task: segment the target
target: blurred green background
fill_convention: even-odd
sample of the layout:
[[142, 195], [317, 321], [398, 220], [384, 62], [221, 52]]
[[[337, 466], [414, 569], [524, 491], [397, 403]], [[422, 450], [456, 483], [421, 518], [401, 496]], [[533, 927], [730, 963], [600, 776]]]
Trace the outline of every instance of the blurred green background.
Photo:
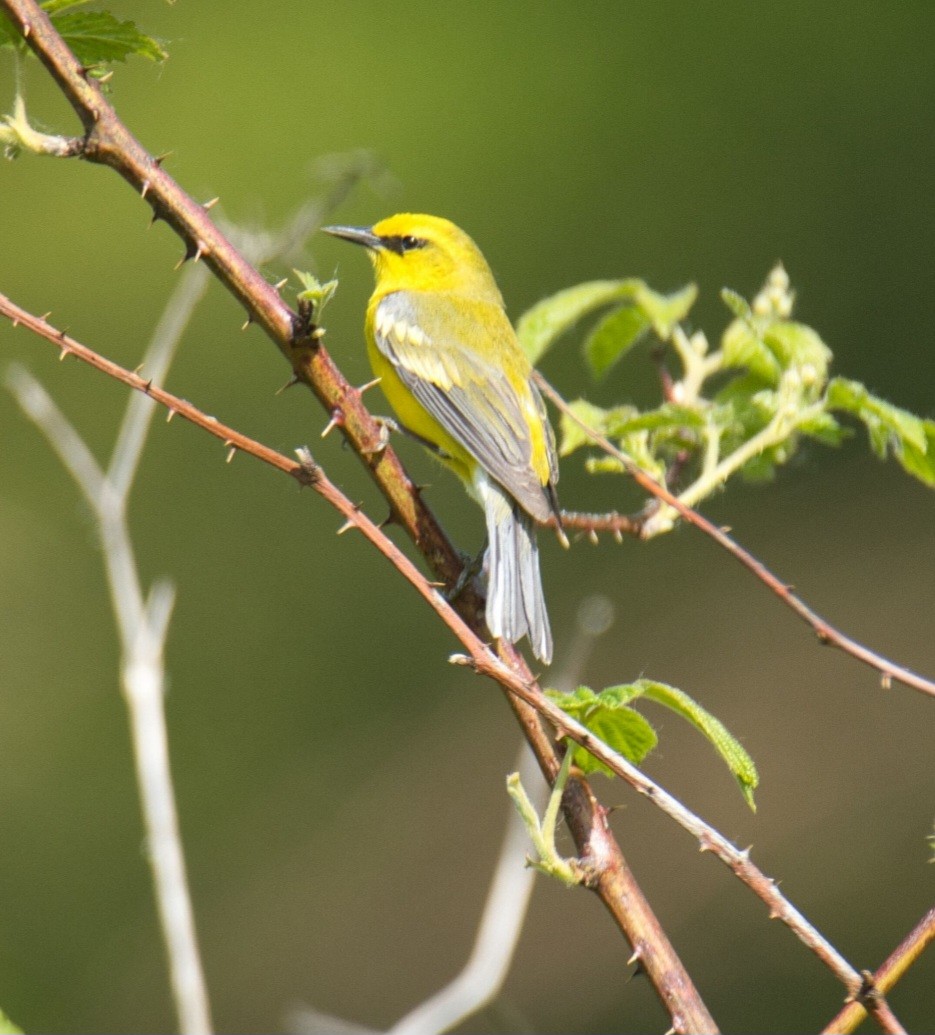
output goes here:
[[[361, 224], [402, 209], [444, 214], [470, 230], [489, 258], [514, 317], [545, 294], [585, 279], [641, 275], [662, 291], [696, 279], [703, 293], [692, 317], [714, 340], [727, 320], [717, 293], [726, 284], [750, 296], [779, 257], [798, 288], [798, 312], [835, 350], [835, 369], [921, 415], [935, 416], [932, 283], [935, 272], [935, 8], [929, 3], [723, 3], [299, 4], [274, 0], [260, 5], [117, 3], [111, 9], [170, 41], [168, 64], [118, 67], [112, 97], [129, 126], [197, 199], [220, 195], [227, 218], [278, 224], [319, 186], [311, 170], [320, 156], [369, 148], [387, 168], [332, 216]], [[340, 522], [317, 498], [243, 456], [226, 466], [220, 445], [181, 422], [155, 424], [130, 516], [143, 573], [175, 579], [179, 598], [169, 647], [171, 744], [190, 873], [216, 1022], [220, 1031], [281, 1030], [301, 1004], [384, 1028], [455, 974], [468, 953], [508, 808], [502, 781], [513, 765], [519, 733], [496, 688], [446, 664], [455, 642], [361, 538], [333, 536]], [[671, 717], [653, 714], [663, 742], [646, 769], [753, 855], [856, 967], [877, 967], [932, 902], [932, 701], [900, 686], [882, 693], [872, 672], [829, 650], [751, 578], [695, 532], [683, 530], [650, 544], [579, 543], [567, 554], [545, 536], [543, 566], [561, 667], [582, 598], [599, 591], [615, 601], [617, 622], [582, 676], [593, 687], [647, 675], [684, 687], [724, 720], [756, 758], [763, 779], [754, 817], [707, 746]], [[174, 1026], [145, 858], [109, 606], [90, 517], [45, 442], [0, 392], [0, 1006], [29, 1031], [153, 1031]], [[907, 665], [935, 674], [935, 496], [868, 453], [862, 435], [839, 453], [812, 447], [770, 487], [734, 487], [704, 508], [848, 633]], [[0, 291], [123, 364], [136, 367], [173, 282], [181, 245], [114, 173], [78, 163], [27, 158], [0, 166]], [[645, 801], [598, 778], [629, 861], [724, 1030], [816, 1031], [838, 1010], [843, 990], [745, 888]], [[597, 901], [541, 880], [502, 999], [466, 1026], [466, 1031], [663, 1031], [669, 1023]], [[189, 332], [166, 386], [228, 423], [285, 452], [308, 442], [333, 478], [377, 519], [386, 508], [336, 436], [318, 440], [326, 418], [307, 391], [273, 395], [289, 374], [277, 352], [215, 284]], [[122, 388], [2, 323], [0, 368], [17, 359], [39, 376], [103, 458], [127, 397]], [[351, 381], [368, 379], [359, 330], [371, 275], [363, 256], [334, 240], [314, 239], [306, 265], [342, 281], [328, 318], [328, 344]], [[587, 384], [574, 338], [544, 364], [563, 392], [602, 401], [650, 398], [654, 376], [644, 347], [599, 388]], [[475, 551], [483, 525], [452, 479], [405, 442], [399, 445], [458, 544]], [[935, 1026], [935, 963], [930, 955], [907, 976], [890, 1001], [910, 1029]], [[619, 504], [620, 485], [583, 476], [577, 455], [562, 468], [564, 506], [592, 510]], [[75, 132], [74, 116], [33, 62], [25, 79], [32, 117], [56, 131]], [[12, 64], [0, 63], [2, 105], [13, 98]]]

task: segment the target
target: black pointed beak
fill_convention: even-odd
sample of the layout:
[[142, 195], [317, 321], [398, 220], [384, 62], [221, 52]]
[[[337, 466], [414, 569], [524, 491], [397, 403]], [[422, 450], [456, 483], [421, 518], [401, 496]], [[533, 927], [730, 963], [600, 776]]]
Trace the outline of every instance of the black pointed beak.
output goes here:
[[379, 249], [384, 246], [381, 238], [374, 234], [370, 228], [364, 227], [340, 226], [321, 227], [322, 231], [336, 237], [341, 238], [374, 250]]

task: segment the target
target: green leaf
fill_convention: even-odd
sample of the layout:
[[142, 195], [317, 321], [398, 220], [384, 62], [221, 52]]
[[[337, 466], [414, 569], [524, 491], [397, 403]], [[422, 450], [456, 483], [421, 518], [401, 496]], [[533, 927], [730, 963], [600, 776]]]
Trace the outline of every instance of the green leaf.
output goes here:
[[55, 26], [81, 63], [87, 67], [115, 61], [125, 61], [129, 55], [137, 55], [155, 61], [164, 61], [168, 55], [161, 43], [154, 38], [140, 32], [132, 21], [121, 22], [108, 12], [69, 11], [54, 18]]
[[838, 446], [852, 434], [850, 429], [842, 425], [829, 413], [823, 411], [814, 417], [797, 425], [799, 431], [829, 446]]
[[696, 300], [698, 292], [697, 286], [692, 283], [669, 295], [661, 294], [652, 290], [640, 280], [634, 296], [637, 304], [651, 323], [658, 338], [665, 340], [670, 336], [674, 327], [685, 318]]
[[723, 288], [721, 292], [721, 298], [725, 305], [734, 315], [739, 320], [747, 323], [752, 324], [754, 317], [750, 306], [746, 299], [738, 293], [728, 288]]
[[294, 269], [294, 273], [302, 285], [302, 290], [297, 293], [297, 300], [310, 303], [312, 310], [312, 320], [318, 322], [322, 312], [334, 295], [338, 286], [338, 281], [334, 279], [324, 283], [321, 282], [311, 273]]
[[905, 471], [931, 487], [935, 487], [935, 421], [923, 419], [902, 408], [893, 405], [871, 394], [861, 383], [842, 378], [834, 378], [829, 382], [825, 397], [828, 408], [848, 412], [859, 418], [867, 429], [872, 449], [883, 460], [891, 450]]
[[0, 1010], [0, 1035], [23, 1035], [22, 1029], [12, 1022], [2, 1010]]
[[697, 297], [697, 288], [693, 283], [670, 295], [660, 294], [640, 280], [619, 281], [621, 293], [633, 302], [616, 310], [600, 322], [585, 342], [585, 356], [595, 377], [601, 378], [643, 335], [651, 326], [661, 341], [669, 338], [675, 325], [685, 318]]
[[614, 302], [632, 295], [641, 281], [631, 279], [586, 282], [561, 291], [542, 300], [521, 316], [516, 326], [516, 332], [521, 345], [534, 366], [556, 340], [586, 315]]
[[[664, 485], [666, 470], [665, 464], [656, 456], [650, 445], [649, 432], [640, 431], [623, 437], [618, 440], [618, 448], [630, 462], [640, 468], [643, 473]], [[585, 463], [585, 469], [592, 474], [617, 474], [628, 473], [627, 465], [614, 456], [603, 454], [589, 457]]]
[[585, 356], [595, 378], [600, 379], [624, 356], [629, 349], [639, 341], [650, 325], [650, 321], [641, 308], [627, 305], [615, 310], [601, 320], [586, 340], [584, 346]]
[[[927, 448], [926, 422], [910, 412], [895, 406], [871, 394], [862, 383], [842, 378], [834, 378], [829, 382], [826, 397], [829, 408], [842, 410], [854, 414], [866, 424], [872, 436], [877, 427], [925, 453]], [[885, 448], [880, 455], [885, 457]]]
[[930, 487], [935, 488], [935, 421], [927, 420], [924, 423], [926, 435], [926, 450], [918, 450], [913, 444], [904, 441], [898, 455], [899, 461], [906, 471]]
[[795, 367], [800, 370], [813, 369], [816, 382], [824, 383], [832, 356], [832, 352], [813, 329], [803, 324], [792, 321], [777, 321], [770, 324], [763, 335], [763, 341], [773, 352], [783, 369]]
[[756, 808], [753, 795], [759, 781], [759, 777], [752, 759], [739, 742], [719, 720], [702, 707], [683, 691], [663, 683], [646, 679], [640, 679], [625, 689], [637, 691], [634, 696], [641, 695], [668, 708], [690, 723], [710, 741], [737, 780], [744, 798], [752, 810]]
[[778, 384], [781, 374], [781, 368], [773, 352], [746, 321], [735, 320], [725, 329], [721, 343], [724, 368], [745, 368], [761, 379], [772, 385]]
[[699, 409], [673, 403], [666, 403], [656, 409], [643, 412], [633, 411], [629, 413], [622, 407], [607, 411], [606, 422], [607, 434], [616, 437], [640, 430], [663, 431], [681, 431], [684, 427], [700, 430], [706, 426], [705, 414]]
[[[621, 419], [621, 415], [632, 416], [638, 412], [634, 407], [622, 406], [607, 410], [578, 398], [567, 405], [572, 414], [594, 431], [602, 435], [606, 434], [609, 422]], [[561, 439], [560, 456], [566, 456], [583, 446], [593, 443], [592, 439], [570, 415], [563, 413], [560, 420], [560, 435]]]
[[[629, 706], [641, 696], [668, 708], [690, 723], [709, 740], [737, 780], [746, 803], [755, 811], [754, 794], [759, 778], [753, 761], [739, 742], [724, 725], [683, 691], [663, 683], [647, 679], [640, 679], [633, 683], [609, 687], [597, 693], [588, 687], [580, 686], [572, 694], [549, 690], [546, 695], [565, 712], [634, 764], [638, 764], [655, 747], [658, 738], [650, 725]], [[580, 747], [576, 747], [575, 763], [588, 773], [597, 771], [610, 775], [608, 768]]]
[[742, 406], [758, 393], [773, 386], [775, 382], [752, 372], [748, 371], [743, 373], [738, 373], [729, 380], [714, 396], [714, 403], [719, 404], [736, 404]]
[[[697, 294], [696, 285], [690, 285], [671, 295], [663, 295], [654, 291], [638, 278], [586, 282], [559, 292], [539, 302], [520, 317], [515, 329], [521, 345], [532, 363], [536, 363], [558, 338], [584, 317], [597, 310], [618, 301], [629, 301], [639, 310], [662, 339], [669, 337], [673, 325], [683, 318], [693, 303]], [[606, 370], [620, 355], [613, 356], [613, 347], [606, 342], [611, 358], [601, 355], [596, 369]], [[601, 352], [602, 348], [594, 345], [596, 351]], [[625, 347], [632, 345], [632, 340]]]
[[83, 6], [91, 0], [44, 0], [41, 6], [47, 14], [51, 16], [61, 11], [78, 6]]
[[747, 482], [757, 484], [763, 484], [773, 481], [776, 476], [776, 468], [786, 462], [790, 456], [787, 449], [777, 454], [781, 447], [772, 447], [751, 458], [740, 468], [739, 472], [742, 479]]
[[[597, 693], [584, 685], [570, 693], [547, 690], [546, 695], [567, 714], [582, 724], [612, 749], [634, 764], [639, 764], [656, 745], [658, 736], [644, 717], [627, 706], [633, 696], [626, 687], [614, 687]], [[586, 773], [600, 772], [613, 777], [612, 771], [583, 748], [574, 744], [574, 763]]]

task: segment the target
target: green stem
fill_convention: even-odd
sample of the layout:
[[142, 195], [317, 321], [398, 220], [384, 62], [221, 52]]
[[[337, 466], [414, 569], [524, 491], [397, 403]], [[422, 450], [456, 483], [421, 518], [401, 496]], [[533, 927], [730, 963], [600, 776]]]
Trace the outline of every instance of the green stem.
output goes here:
[[[796, 377], [795, 383], [780, 384], [780, 402], [776, 412], [766, 426], [713, 466], [709, 466], [706, 457], [702, 472], [696, 480], [678, 496], [678, 501], [687, 507], [694, 507], [718, 488], [748, 462], [766, 450], [786, 440], [795, 429], [819, 415], [826, 408], [823, 399], [800, 409], [800, 383]], [[643, 527], [643, 538], [651, 538], [673, 528], [677, 515], [672, 507], [665, 506]]]
[[566, 859], [559, 854], [555, 844], [555, 835], [559, 812], [574, 753], [572, 745], [567, 745], [559, 771], [556, 776], [545, 813], [541, 821], [521, 782], [519, 774], [514, 772], [507, 777], [507, 790], [529, 834], [538, 855], [538, 859], [528, 859], [529, 864], [544, 873], [557, 878], [569, 887], [582, 883], [584, 876], [580, 864], [574, 859]]

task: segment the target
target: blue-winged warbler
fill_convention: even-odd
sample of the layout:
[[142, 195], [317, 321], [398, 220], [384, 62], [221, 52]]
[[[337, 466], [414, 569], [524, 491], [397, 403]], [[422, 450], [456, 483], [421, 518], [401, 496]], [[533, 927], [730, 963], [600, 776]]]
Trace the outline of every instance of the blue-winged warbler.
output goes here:
[[328, 233], [365, 246], [374, 265], [376, 286], [367, 308], [365, 328], [370, 363], [402, 426], [427, 443], [460, 478], [485, 511], [488, 541], [486, 622], [493, 635], [514, 643], [527, 634], [536, 657], [548, 664], [552, 655], [552, 639], [541, 583], [535, 524], [555, 516], [561, 533], [556, 492], [558, 469], [554, 438], [541, 397], [531, 379], [532, 370], [505, 312], [503, 300], [486, 260], [470, 237], [449, 221], [427, 215], [399, 214], [367, 228], [340, 226], [326, 228]]

